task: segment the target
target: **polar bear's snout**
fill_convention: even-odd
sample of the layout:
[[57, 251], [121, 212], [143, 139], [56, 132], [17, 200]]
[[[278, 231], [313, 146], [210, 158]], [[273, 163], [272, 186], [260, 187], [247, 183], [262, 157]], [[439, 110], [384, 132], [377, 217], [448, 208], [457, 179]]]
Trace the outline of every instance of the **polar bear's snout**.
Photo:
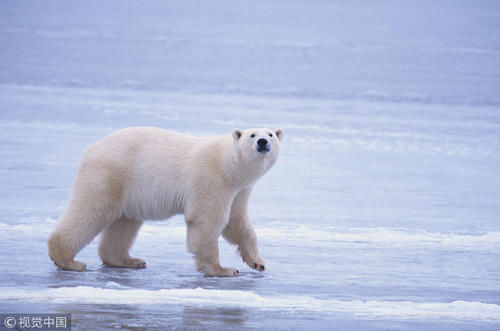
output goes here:
[[259, 138], [257, 142], [257, 151], [260, 153], [264, 154], [268, 153], [271, 149], [271, 147], [267, 139], [263, 138]]

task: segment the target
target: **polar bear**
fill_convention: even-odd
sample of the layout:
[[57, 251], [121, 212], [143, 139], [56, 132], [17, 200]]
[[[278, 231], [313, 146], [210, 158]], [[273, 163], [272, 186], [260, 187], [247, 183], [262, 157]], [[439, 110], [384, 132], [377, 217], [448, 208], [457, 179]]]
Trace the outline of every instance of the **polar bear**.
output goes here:
[[49, 255], [56, 265], [63, 270], [83, 271], [87, 268], [84, 263], [73, 260], [77, 253], [101, 232], [98, 252], [104, 264], [113, 267], [146, 268], [145, 261], [129, 256], [129, 250], [144, 220], [166, 219], [176, 214], [184, 214], [187, 230], [187, 250], [194, 255], [197, 270], [209, 276], [235, 276], [240, 272], [233, 268], [223, 268], [219, 262], [218, 238], [222, 234], [225, 239], [238, 246], [238, 251], [244, 262], [254, 269], [264, 272], [265, 264], [258, 251], [256, 235], [247, 215], [248, 200], [253, 186], [277, 161], [284, 130], [256, 129], [234, 129], [231, 135], [201, 138], [159, 128], [137, 127], [120, 130], [89, 146], [83, 154], [68, 205], [48, 241]]

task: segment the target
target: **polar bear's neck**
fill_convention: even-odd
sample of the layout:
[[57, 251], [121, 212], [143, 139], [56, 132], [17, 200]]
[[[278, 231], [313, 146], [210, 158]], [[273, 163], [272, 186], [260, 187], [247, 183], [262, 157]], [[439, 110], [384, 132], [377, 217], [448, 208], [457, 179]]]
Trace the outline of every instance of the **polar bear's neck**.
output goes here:
[[258, 179], [266, 173], [269, 168], [268, 162], [261, 160], [256, 160], [253, 162], [249, 163], [246, 158], [241, 155], [241, 151], [237, 150], [232, 143], [225, 146], [227, 148], [223, 154], [224, 159], [223, 163], [224, 173], [228, 184], [235, 188], [237, 190], [252, 186]]
[[193, 155], [194, 157], [192, 160], [204, 175], [200, 176], [200, 179], [207, 175], [205, 166], [211, 168], [209, 176], [220, 176], [219, 178], [222, 182], [215, 180], [214, 183], [220, 183], [236, 193], [244, 188], [250, 187], [273, 165], [273, 160], [260, 158], [257, 157], [253, 160], [247, 156], [243, 155], [235, 146], [231, 136], [221, 136], [208, 139], [198, 146]]

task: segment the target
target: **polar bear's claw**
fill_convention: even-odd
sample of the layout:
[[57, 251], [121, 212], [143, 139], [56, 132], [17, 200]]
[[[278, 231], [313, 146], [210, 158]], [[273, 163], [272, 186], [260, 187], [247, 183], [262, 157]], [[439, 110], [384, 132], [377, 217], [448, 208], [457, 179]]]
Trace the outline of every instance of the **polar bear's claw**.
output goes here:
[[265, 270], [265, 266], [261, 264], [255, 263], [254, 262], [253, 269], [260, 271], [264, 271]]
[[251, 268], [261, 272], [265, 271], [265, 263], [263, 259], [259, 257], [254, 257], [256, 258], [243, 258], [243, 262], [244, 262]]
[[204, 271], [205, 275], [206, 276], [210, 277], [214, 276], [223, 277], [233, 277], [238, 275], [239, 273], [238, 269], [233, 268], [229, 268], [217, 267], [217, 268], [206, 270]]
[[240, 272], [236, 269], [232, 268], [221, 268], [220, 272], [215, 276], [226, 276], [233, 277], [238, 275], [239, 273]]

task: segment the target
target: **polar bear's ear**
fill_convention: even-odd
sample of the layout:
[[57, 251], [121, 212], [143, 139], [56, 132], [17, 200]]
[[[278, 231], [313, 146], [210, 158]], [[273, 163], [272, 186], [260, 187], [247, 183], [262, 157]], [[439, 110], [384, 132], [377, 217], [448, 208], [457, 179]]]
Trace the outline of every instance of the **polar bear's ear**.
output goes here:
[[276, 129], [275, 132], [276, 135], [280, 141], [284, 138], [283, 137], [284, 134], [282, 129]]
[[242, 130], [238, 129], [234, 129], [232, 133], [232, 136], [234, 141], [238, 141], [242, 135], [243, 134]]

